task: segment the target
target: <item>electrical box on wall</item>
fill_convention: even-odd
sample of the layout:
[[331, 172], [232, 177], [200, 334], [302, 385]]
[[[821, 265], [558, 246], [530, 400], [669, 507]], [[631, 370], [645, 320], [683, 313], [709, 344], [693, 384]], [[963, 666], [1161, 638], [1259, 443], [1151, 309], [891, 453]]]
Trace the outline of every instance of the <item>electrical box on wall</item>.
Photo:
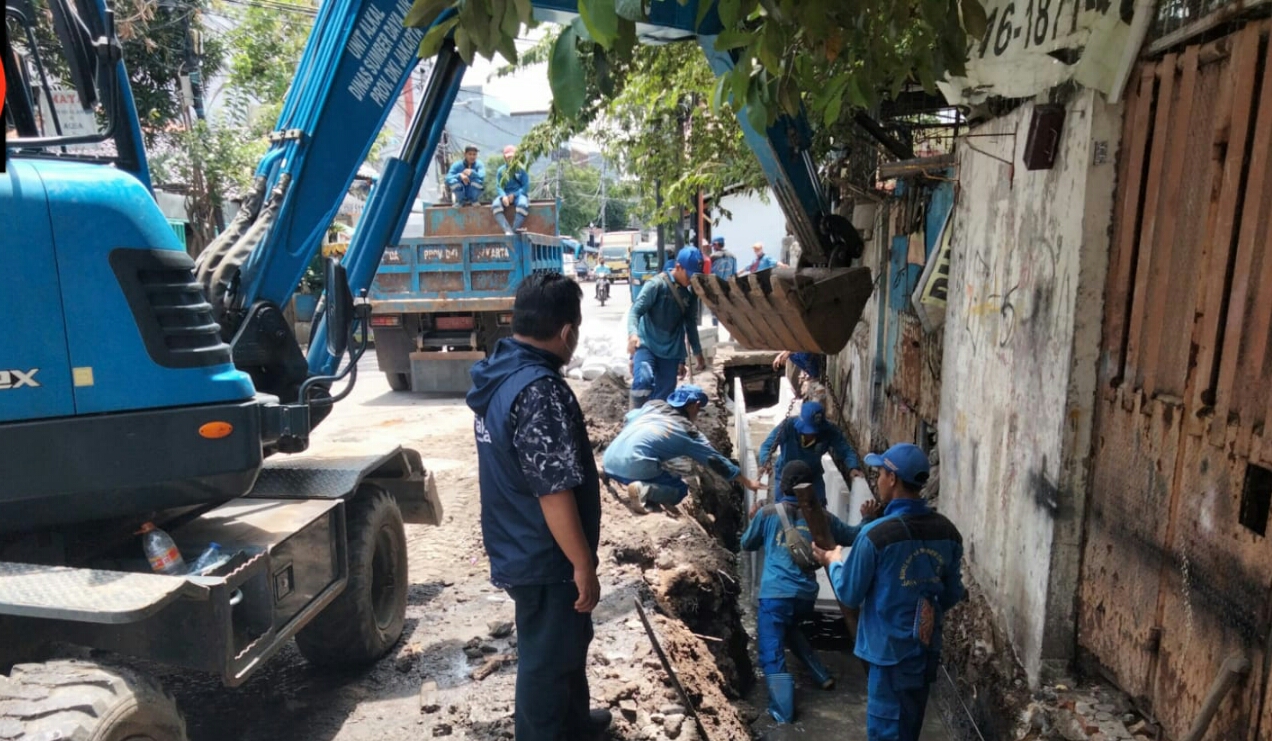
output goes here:
[[1033, 111], [1023, 155], [1023, 161], [1027, 170], [1044, 170], [1053, 168], [1058, 151], [1066, 112], [1062, 105], [1054, 104], [1037, 105]]

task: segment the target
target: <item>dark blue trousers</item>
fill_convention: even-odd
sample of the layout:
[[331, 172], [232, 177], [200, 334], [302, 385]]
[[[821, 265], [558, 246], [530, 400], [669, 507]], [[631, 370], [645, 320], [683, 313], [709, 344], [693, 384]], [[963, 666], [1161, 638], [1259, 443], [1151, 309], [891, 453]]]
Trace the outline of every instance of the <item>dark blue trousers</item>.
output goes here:
[[518, 657], [515, 697], [515, 741], [572, 741], [588, 737], [590, 705], [586, 664], [588, 649], [594, 634], [591, 614], [578, 612], [573, 608], [579, 594], [576, 586], [572, 583], [511, 587], [506, 590], [514, 601]]
[[923, 656], [912, 658], [891, 666], [869, 664], [867, 712], [867, 741], [918, 741], [922, 727], [931, 684], [935, 677], [938, 658], [934, 652]]
[[676, 388], [681, 361], [657, 357], [645, 347], [639, 347], [633, 357], [633, 378], [631, 386], [631, 394], [634, 408], [642, 407], [649, 400], [666, 400]]

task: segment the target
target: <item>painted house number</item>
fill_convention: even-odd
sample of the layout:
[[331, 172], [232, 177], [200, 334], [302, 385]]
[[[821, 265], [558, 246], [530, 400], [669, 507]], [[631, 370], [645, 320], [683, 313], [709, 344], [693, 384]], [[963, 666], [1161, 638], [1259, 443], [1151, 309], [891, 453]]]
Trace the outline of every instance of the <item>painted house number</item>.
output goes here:
[[1042, 46], [1054, 41], [1062, 35], [1076, 34], [1079, 30], [1079, 14], [1084, 11], [1093, 11], [1103, 14], [1111, 8], [1111, 0], [1013, 0], [1003, 5], [994, 6], [987, 19], [987, 31], [980, 43], [977, 52], [979, 58], [983, 59], [987, 56], [1000, 57], [1012, 50], [1027, 50], [1032, 47]]

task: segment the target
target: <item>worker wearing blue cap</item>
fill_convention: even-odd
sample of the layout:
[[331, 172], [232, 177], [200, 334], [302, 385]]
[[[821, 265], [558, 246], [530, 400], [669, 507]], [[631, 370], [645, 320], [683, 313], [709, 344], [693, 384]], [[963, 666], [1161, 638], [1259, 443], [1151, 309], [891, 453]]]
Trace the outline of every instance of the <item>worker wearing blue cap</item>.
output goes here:
[[[751, 522], [741, 538], [741, 549], [748, 551], [762, 550], [764, 555], [758, 598], [756, 641], [757, 660], [765, 676], [769, 692], [769, 713], [779, 723], [792, 723], [795, 715], [795, 682], [787, 667], [785, 652], [787, 648], [805, 665], [817, 685], [826, 691], [834, 688], [834, 678], [813, 649], [800, 624], [815, 617], [816, 600], [819, 590], [816, 576], [819, 566], [812, 558], [811, 546], [813, 537], [797, 503], [796, 490], [801, 485], [812, 485], [816, 476], [804, 462], [795, 460], [783, 469], [781, 491], [775, 502], [753, 512]], [[825, 517], [831, 534], [837, 544], [851, 545], [859, 533], [860, 527], [847, 524], [827, 511]], [[872, 510], [862, 507], [863, 520], [869, 519]]]
[[645, 511], [654, 506], [674, 506], [685, 498], [689, 489], [682, 476], [691, 472], [688, 461], [696, 461], [728, 480], [736, 480], [752, 490], [760, 488], [757, 483], [743, 476], [738, 466], [718, 452], [694, 425], [701, 408], [709, 401], [705, 393], [699, 386], [686, 384], [675, 389], [666, 401], [655, 400], [627, 413], [624, 428], [606, 449], [603, 458], [604, 476], [627, 486], [628, 496], [638, 511]]
[[[782, 481], [782, 468], [791, 460], [802, 460], [816, 473], [815, 488], [819, 500], [825, 505], [826, 497], [822, 458], [828, 451], [846, 479], [864, 475], [860, 468], [860, 462], [857, 454], [840, 429], [826, 419], [824, 406], [818, 401], [804, 401], [798, 417], [787, 418], [772, 431], [761, 446], [759, 454], [759, 463], [762, 468], [773, 466], [773, 481]], [[779, 497], [780, 491], [775, 489], [774, 498]], [[776, 453], [776, 463], [771, 459]]]
[[[724, 280], [728, 280], [737, 274], [737, 259], [725, 246], [725, 239], [721, 236], [717, 236], [712, 239], [710, 256], [711, 260], [710, 273], [715, 276]], [[718, 326], [718, 319], [713, 313], [712, 321], [713, 326]]]
[[645, 284], [630, 310], [628, 322], [628, 352], [632, 360], [631, 405], [637, 409], [650, 400], [666, 400], [674, 389], [686, 360], [686, 338], [696, 360], [697, 370], [705, 370], [705, 365], [697, 329], [698, 300], [689, 287], [691, 277], [702, 270], [702, 251], [687, 246], [679, 252], [672, 270], [660, 274]]
[[931, 683], [935, 678], [941, 651], [941, 628], [944, 614], [966, 596], [959, 569], [963, 551], [961, 534], [949, 520], [931, 509], [919, 494], [929, 475], [928, 457], [915, 445], [905, 443], [892, 446], [883, 455], [869, 454], [865, 463], [878, 469], [878, 497], [884, 508], [882, 516], [863, 527], [845, 559], [841, 546], [829, 552], [814, 547], [815, 558], [828, 569], [828, 577], [839, 601], [847, 607], [861, 609], [854, 653], [869, 665], [867, 712], [867, 741], [918, 741]]

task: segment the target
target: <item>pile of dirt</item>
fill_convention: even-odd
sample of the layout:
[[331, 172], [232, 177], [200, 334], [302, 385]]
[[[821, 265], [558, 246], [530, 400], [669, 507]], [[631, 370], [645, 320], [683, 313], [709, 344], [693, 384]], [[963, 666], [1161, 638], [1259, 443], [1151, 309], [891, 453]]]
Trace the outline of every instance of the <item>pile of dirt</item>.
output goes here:
[[624, 416], [630, 408], [630, 387], [625, 378], [612, 372], [607, 372], [593, 381], [587, 382], [571, 379], [570, 383], [575, 391], [585, 418], [590, 439], [595, 451], [602, 452], [618, 434], [622, 427]]

